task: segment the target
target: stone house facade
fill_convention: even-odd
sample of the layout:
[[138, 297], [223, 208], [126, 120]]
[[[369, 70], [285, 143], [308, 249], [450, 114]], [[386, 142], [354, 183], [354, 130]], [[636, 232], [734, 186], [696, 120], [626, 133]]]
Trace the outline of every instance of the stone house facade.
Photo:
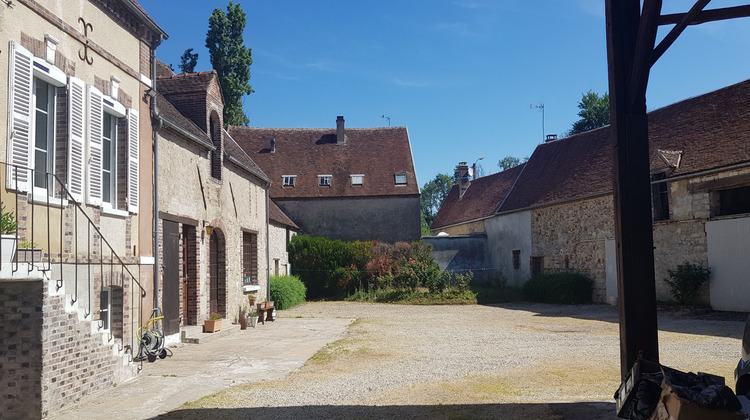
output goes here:
[[[136, 373], [132, 361], [138, 346], [133, 334], [153, 306], [153, 172], [151, 102], [146, 92], [153, 87], [153, 52], [166, 35], [134, 0], [74, 0], [63, 2], [48, 0], [18, 0], [0, 5], [0, 70], [0, 116], [0, 124], [7, 140], [0, 145], [4, 161], [1, 172], [0, 205], [17, 221], [17, 228], [11, 229], [9, 246], [2, 240], [9, 259], [3, 261], [0, 276], [0, 397], [4, 415], [14, 418], [40, 418], [71, 402], [123, 381]], [[21, 249], [32, 251], [29, 262], [21, 261]]]
[[[749, 311], [750, 307], [746, 297], [750, 291], [744, 275], [750, 267], [745, 253], [750, 244], [750, 169], [750, 80], [648, 113], [651, 156], [653, 225], [656, 287], [658, 300], [671, 300], [670, 291], [664, 281], [669, 270], [685, 262], [702, 264], [711, 268], [712, 276], [703, 294], [703, 301], [718, 310]], [[573, 270], [585, 273], [595, 281], [594, 301], [616, 303], [617, 294], [612, 185], [612, 143], [608, 126], [600, 129], [539, 145], [523, 168], [515, 176], [512, 187], [483, 192], [502, 198], [502, 204], [492, 211], [487, 208], [482, 215], [487, 234], [491, 268], [500, 271], [510, 284], [520, 285], [534, 273], [553, 270]], [[447, 199], [431, 227], [431, 233], [454, 230], [462, 224], [460, 208], [481, 207], [478, 199], [469, 194], [474, 185], [470, 185], [461, 200]], [[476, 216], [463, 218], [466, 225], [476, 225]], [[452, 216], [442, 220], [441, 212]], [[472, 182], [480, 186], [481, 178]]]
[[407, 127], [355, 128], [344, 128], [344, 117], [338, 116], [336, 129], [229, 127], [228, 131], [237, 142], [271, 179], [272, 183], [269, 193], [274, 202], [298, 225], [301, 233], [344, 240], [378, 240], [391, 243], [417, 240], [420, 236], [420, 201]]
[[[212, 313], [217, 312], [230, 321], [239, 315], [241, 309], [248, 306], [248, 295], [267, 299], [270, 264], [281, 264], [279, 245], [285, 254], [286, 237], [271, 233], [272, 225], [269, 209], [272, 205], [267, 193], [271, 181], [223, 128], [223, 100], [217, 75], [215, 71], [177, 75], [159, 62], [157, 107], [159, 117], [163, 123], [159, 131], [158, 174], [159, 186], [160, 264], [163, 268], [160, 294], [165, 317], [165, 334], [176, 335], [184, 325], [200, 325]], [[271, 248], [276, 253], [272, 263], [269, 254]], [[289, 263], [283, 256], [283, 264]]]

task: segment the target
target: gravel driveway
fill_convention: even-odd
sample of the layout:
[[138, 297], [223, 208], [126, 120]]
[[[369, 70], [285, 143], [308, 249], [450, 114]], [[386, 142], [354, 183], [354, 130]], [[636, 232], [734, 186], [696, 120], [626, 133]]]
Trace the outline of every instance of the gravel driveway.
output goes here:
[[[170, 418], [398, 418], [449, 419], [478, 418], [615, 419], [613, 394], [619, 385], [619, 336], [616, 309], [605, 305], [565, 306], [534, 304], [507, 304], [499, 306], [414, 306], [337, 302], [307, 303], [280, 313], [280, 317], [357, 319], [341, 339], [324, 347], [300, 369], [280, 379], [240, 385], [189, 404], [163, 417]], [[680, 370], [708, 372], [722, 376], [732, 385], [732, 373], [738, 359], [744, 318], [740, 315], [716, 314], [698, 316], [670, 313], [659, 317], [661, 363]]]

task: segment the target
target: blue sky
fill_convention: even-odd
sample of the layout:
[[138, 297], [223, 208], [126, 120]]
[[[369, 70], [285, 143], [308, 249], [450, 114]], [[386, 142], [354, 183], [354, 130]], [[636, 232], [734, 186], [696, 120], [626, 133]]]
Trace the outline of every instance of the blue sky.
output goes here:
[[[347, 127], [374, 127], [390, 125], [408, 127], [420, 187], [440, 173], [451, 173], [458, 161], [474, 162], [478, 157], [486, 175], [499, 171], [496, 162], [506, 156], [528, 157], [542, 140], [542, 110], [529, 106], [544, 104], [544, 134], [564, 134], [578, 118], [577, 103], [588, 90], [602, 94], [608, 90], [604, 6], [604, 0], [386, 0], [377, 2], [280, 0], [276, 1], [239, 1], [248, 18], [243, 39], [252, 50], [251, 85], [256, 92], [246, 97], [244, 107], [253, 127], [335, 127], [336, 115], [344, 115]], [[750, 18], [690, 26], [652, 69], [646, 104], [651, 110], [750, 78]], [[170, 36], [157, 50], [157, 57], [177, 69], [183, 51], [192, 47], [199, 55], [197, 70], [210, 70], [210, 60], [205, 44], [208, 18], [215, 7], [226, 10], [227, 0], [138, 0], [141, 5]], [[663, 13], [686, 12], [695, 2], [691, 0], [664, 0]], [[715, 0], [707, 8], [735, 6], [737, 1]], [[659, 29], [662, 38], [668, 29]]]

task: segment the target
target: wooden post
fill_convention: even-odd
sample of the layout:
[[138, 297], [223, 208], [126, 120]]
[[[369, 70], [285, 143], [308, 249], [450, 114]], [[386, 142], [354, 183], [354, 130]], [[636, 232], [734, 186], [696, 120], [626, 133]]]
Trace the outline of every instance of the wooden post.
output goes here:
[[[639, 0], [606, 0], [607, 39], [611, 122], [611, 135], [615, 136], [614, 163], [614, 189], [615, 227], [617, 250], [619, 312], [620, 322], [621, 374], [624, 380], [640, 353], [648, 360], [659, 362], [656, 306], [649, 165], [648, 126], [646, 111], [645, 90], [651, 63], [639, 62], [645, 58], [650, 60], [650, 54], [640, 54], [644, 41], [649, 51], [653, 46], [653, 39], [648, 47], [649, 35], [648, 30], [639, 29], [641, 21]], [[633, 74], [637, 75], [638, 80], [633, 80]]]

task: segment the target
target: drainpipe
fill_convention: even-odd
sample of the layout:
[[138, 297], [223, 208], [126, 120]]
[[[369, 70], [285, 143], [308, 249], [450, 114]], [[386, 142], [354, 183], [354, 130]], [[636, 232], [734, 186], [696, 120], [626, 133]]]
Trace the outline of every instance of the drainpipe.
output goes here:
[[[163, 121], [160, 117], [156, 101], [156, 96], [152, 96], [151, 101], [153, 154], [153, 184], [154, 188], [153, 195], [153, 237], [154, 261], [153, 284], [153, 308], [159, 307], [159, 248], [158, 215], [159, 211], [158, 200], [158, 131], [162, 128]], [[156, 92], [156, 60], [155, 49], [160, 45], [163, 40], [163, 35], [160, 34], [150, 51], [151, 67], [151, 75], [152, 89]]]
[[270, 238], [270, 224], [269, 211], [270, 207], [269, 202], [270, 202], [269, 193], [271, 182], [266, 185], [266, 244], [267, 268], [267, 295], [266, 300], [270, 301]]

